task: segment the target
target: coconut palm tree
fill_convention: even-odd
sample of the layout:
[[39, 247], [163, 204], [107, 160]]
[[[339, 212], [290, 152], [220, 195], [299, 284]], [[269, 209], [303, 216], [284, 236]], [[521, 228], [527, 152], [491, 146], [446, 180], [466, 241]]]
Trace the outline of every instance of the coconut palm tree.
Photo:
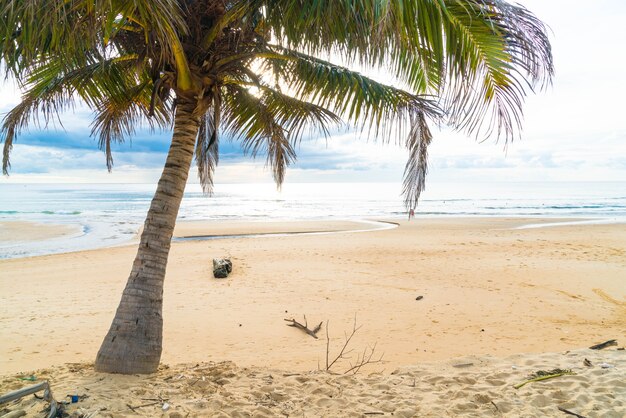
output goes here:
[[[522, 100], [530, 89], [548, 84], [553, 74], [551, 51], [543, 23], [523, 7], [496, 0], [202, 0], [0, 0], [0, 57], [7, 74], [16, 79], [24, 91], [22, 101], [4, 117], [1, 133], [4, 142], [3, 173], [8, 174], [10, 150], [19, 133], [31, 123], [46, 124], [79, 101], [94, 111], [93, 132], [105, 154], [108, 168], [112, 168], [111, 144], [130, 138], [141, 122], [160, 129], [174, 128], [165, 166], [147, 215], [135, 261], [115, 316], [94, 363], [98, 371], [122, 373], [150, 373], [156, 370], [161, 356], [163, 283], [174, 225], [194, 155], [205, 191], [211, 192], [220, 139], [237, 139], [251, 156], [265, 155], [276, 182], [282, 184], [286, 167], [295, 160], [298, 142], [309, 136], [326, 136], [339, 123], [350, 124], [370, 137], [402, 143], [409, 150], [404, 182], [406, 205], [414, 207], [424, 186], [428, 147], [432, 138], [427, 122], [447, 125], [473, 135], [512, 138], [520, 132]], [[393, 86], [354, 70], [385, 71]]]

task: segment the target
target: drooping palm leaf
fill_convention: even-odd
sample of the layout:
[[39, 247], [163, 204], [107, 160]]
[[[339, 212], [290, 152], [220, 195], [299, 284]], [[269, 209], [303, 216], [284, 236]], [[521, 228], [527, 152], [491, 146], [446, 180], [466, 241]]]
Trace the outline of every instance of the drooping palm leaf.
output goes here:
[[297, 52], [281, 49], [283, 54], [269, 55], [262, 57], [268, 62], [280, 61], [281, 65], [267, 66], [274, 69], [279, 76], [279, 80], [295, 95], [322, 107], [330, 109], [353, 124], [367, 130], [367, 133], [375, 138], [382, 137], [386, 142], [395, 138], [397, 142], [405, 145], [410, 151], [404, 177], [404, 193], [407, 206], [415, 206], [424, 187], [427, 163], [426, 159], [428, 146], [431, 138], [426, 119], [439, 120], [443, 114], [436, 102], [430, 98], [414, 95], [394, 87], [383, 84], [343, 67], [337, 66], [329, 62]]
[[[110, 96], [96, 104], [95, 118], [93, 122], [91, 135], [98, 138], [99, 148], [105, 152], [107, 167], [110, 171], [113, 165], [113, 159], [111, 149], [111, 143], [121, 143], [135, 134], [136, 128], [142, 124], [149, 110], [151, 94], [150, 89], [150, 82], [146, 80], [135, 86], [131, 86], [124, 91], [121, 96]], [[152, 117], [147, 119], [148, 125], [151, 129], [166, 127], [170, 122], [170, 113], [162, 106], [157, 106]]]
[[133, 56], [104, 59], [100, 56], [86, 55], [86, 64], [73, 62], [71, 64], [61, 59], [50, 59], [32, 68], [23, 84], [26, 89], [21, 102], [4, 117], [0, 131], [4, 138], [3, 169], [5, 175], [10, 167], [9, 156], [15, 138], [32, 120], [36, 123], [42, 121], [47, 124], [65, 110], [74, 106], [78, 97], [96, 113], [93, 125], [92, 134], [99, 137], [99, 145], [106, 153], [107, 168], [112, 168], [111, 142], [120, 142], [134, 134], [136, 126], [146, 119], [150, 126], [166, 127], [169, 120], [169, 114], [163, 106], [159, 106], [155, 116], [149, 119], [145, 118], [150, 102], [150, 90], [151, 84], [146, 74], [139, 78], [133, 70]]
[[495, 131], [497, 137], [512, 139], [521, 128], [523, 102], [527, 85], [544, 85], [552, 76], [553, 66], [550, 48], [543, 23], [522, 7], [510, 5], [500, 0], [477, 0], [468, 2], [446, 1], [446, 14], [448, 18], [445, 23], [447, 64], [451, 71], [444, 107], [447, 110], [452, 126], [489, 137]]
[[216, 90], [211, 106], [201, 119], [200, 128], [196, 145], [196, 160], [200, 182], [205, 193], [210, 194], [213, 188], [213, 175], [219, 161], [219, 131], [221, 124], [221, 116], [222, 112], [221, 105], [221, 98]]
[[425, 189], [425, 182], [428, 169], [428, 148], [432, 140], [432, 135], [426, 121], [425, 115], [420, 112], [416, 112], [410, 115], [411, 121], [411, 129], [406, 142], [406, 146], [409, 152], [409, 158], [405, 166], [404, 174], [403, 191], [406, 207], [414, 209], [417, 205], [421, 194]]
[[244, 149], [254, 157], [261, 153], [267, 153], [267, 165], [271, 167], [274, 179], [278, 185], [282, 184], [287, 166], [295, 161], [296, 154], [285, 128], [277, 122], [277, 109], [271, 107], [260, 98], [253, 95], [246, 89], [234, 84], [230, 84], [225, 86], [229, 93], [225, 95], [224, 108], [224, 115], [225, 129], [229, 134], [242, 140]]

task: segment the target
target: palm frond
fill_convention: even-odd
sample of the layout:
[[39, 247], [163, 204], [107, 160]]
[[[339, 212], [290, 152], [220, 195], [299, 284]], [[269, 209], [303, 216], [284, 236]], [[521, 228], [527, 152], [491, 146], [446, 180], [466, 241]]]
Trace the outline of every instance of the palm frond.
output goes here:
[[35, 0], [13, 1], [0, 1], [0, 57], [4, 63], [7, 74], [12, 74], [19, 82], [32, 66], [50, 57], [62, 57], [65, 61], [88, 64], [84, 57], [85, 51], [100, 51], [103, 55], [115, 54], [124, 49], [123, 41], [128, 33], [138, 34], [139, 44], [143, 44], [142, 50], [155, 62], [174, 62], [177, 68], [178, 85], [188, 88], [192, 80], [187, 60], [180, 40], [188, 33], [180, 2], [176, 0], [135, 0], [131, 1], [109, 0]]
[[25, 100], [24, 100], [14, 108], [5, 117], [0, 136], [4, 140], [3, 153], [2, 170], [4, 175], [8, 175], [11, 167], [10, 159], [10, 155], [13, 148], [13, 144], [18, 132], [26, 127], [31, 114], [31, 103]]
[[[355, 60], [362, 65], [377, 67], [399, 58], [403, 55], [407, 58], [418, 50], [443, 51], [443, 38], [440, 30], [441, 0], [383, 1], [372, 0], [340, 1], [299, 0], [275, 1], [264, 1], [268, 26], [272, 28], [280, 44], [292, 49], [296, 49], [314, 55], [325, 55], [338, 54], [348, 62]], [[424, 66], [417, 63], [410, 69], [406, 66], [404, 71], [424, 70]], [[432, 64], [434, 60], [427, 60], [421, 64]]]
[[311, 102], [299, 99], [281, 92], [276, 89], [265, 84], [259, 80], [253, 83], [248, 83], [236, 81], [226, 82], [226, 85], [233, 83], [240, 86], [250, 86], [259, 89], [258, 98], [272, 114], [277, 123], [280, 124], [287, 133], [291, 143], [295, 145], [299, 144], [302, 139], [306, 134], [313, 135], [321, 135], [326, 138], [330, 135], [329, 127], [342, 124], [342, 118], [326, 108]]
[[[289, 0], [282, 2], [266, 2], [268, 24], [275, 30], [279, 44], [314, 55], [334, 55], [346, 62], [356, 62], [367, 68], [386, 68], [416, 93], [429, 93], [445, 97], [442, 106], [447, 112], [451, 124], [472, 134], [489, 136], [493, 133], [511, 140], [519, 129], [522, 116], [521, 107], [526, 92], [535, 84], [544, 85], [553, 75], [553, 65], [550, 46], [543, 23], [522, 6], [511, 5], [501, 0], [417, 0], [402, 2], [382, 2], [375, 0], [361, 0], [346, 2], [330, 2], [315, 0]], [[284, 26], [285, 20], [293, 24]]]
[[[87, 65], [75, 62], [69, 63], [58, 57], [48, 59], [29, 69], [28, 77], [24, 83], [26, 90], [22, 98], [22, 102], [9, 112], [3, 120], [0, 135], [4, 139], [3, 172], [7, 174], [10, 164], [9, 157], [15, 139], [30, 122], [47, 124], [65, 110], [72, 108], [78, 98], [97, 113], [92, 127], [92, 135], [98, 135], [100, 148], [107, 153], [107, 168], [111, 168], [112, 160], [110, 152], [111, 141], [122, 141], [125, 136], [132, 135], [149, 108], [151, 99], [150, 92], [151, 83], [145, 73], [142, 82], [132, 70], [134, 56], [110, 58], [102, 60], [97, 54], [84, 54], [87, 58]], [[161, 103], [154, 118], [147, 119], [151, 126], [166, 126], [170, 118], [165, 103]]]
[[523, 115], [522, 106], [527, 90], [532, 90], [535, 85], [545, 86], [554, 73], [550, 46], [543, 23], [521, 6], [514, 6], [499, 0], [476, 0], [460, 2], [455, 0], [447, 0], [446, 5], [446, 18], [445, 23], [447, 63], [450, 70], [447, 93], [443, 96], [451, 125], [488, 138], [494, 134], [497, 139], [502, 136], [507, 140], [513, 139], [520, 132]]
[[211, 194], [213, 190], [213, 175], [219, 161], [219, 131], [221, 122], [221, 97], [216, 91], [213, 97], [212, 103], [209, 109], [201, 119], [195, 154], [200, 182], [206, 194]]
[[411, 130], [408, 136], [406, 143], [409, 153], [409, 158], [404, 171], [403, 194], [405, 198], [405, 207], [414, 209], [417, 205], [420, 197], [425, 188], [425, 181], [428, 169], [428, 147], [432, 140], [432, 135], [428, 127], [427, 122], [423, 113], [417, 112], [410, 115], [411, 121]]
[[262, 99], [251, 94], [247, 88], [233, 84], [229, 84], [224, 87], [229, 92], [224, 97], [223, 107], [224, 111], [225, 130], [233, 136], [242, 140], [245, 151], [255, 157], [262, 152], [267, 154], [266, 164], [271, 167], [274, 180], [279, 187], [283, 184], [286, 169], [297, 157], [289, 137], [289, 133], [277, 120], [277, 110], [270, 107]]
[[267, 66], [276, 71], [289, 92], [293, 92], [294, 96], [318, 105], [346, 119], [352, 124], [365, 128], [375, 137], [382, 136], [388, 141], [392, 137], [391, 133], [396, 127], [402, 132], [409, 121], [409, 112], [419, 111], [433, 119], [438, 119], [442, 114], [434, 98], [412, 94], [401, 89], [380, 83], [355, 71], [303, 53], [278, 47], [272, 47], [282, 54], [263, 58], [270, 63], [278, 61], [280, 65]]
[[[79, 59], [84, 51], [92, 48], [94, 44], [98, 44], [98, 22], [100, 13], [106, 13], [110, 8], [107, 1], [99, 0], [94, 1], [38, 0], [26, 0], [24, 1], [1, 1], [0, 6], [0, 55], [5, 66], [7, 73], [13, 73], [19, 81], [23, 72], [28, 69], [33, 62], [40, 61], [43, 54], [52, 53], [71, 56], [75, 59]], [[81, 36], [74, 36], [79, 32]]]
[[359, 126], [375, 138], [382, 137], [386, 142], [395, 137], [399, 143], [404, 143], [409, 150], [409, 161], [405, 169], [404, 192], [407, 206], [415, 206], [424, 187], [427, 168], [427, 148], [432, 138], [426, 122], [427, 117], [438, 121], [442, 113], [435, 101], [427, 97], [415, 95], [400, 89], [382, 84], [351, 70], [334, 65], [326, 61], [297, 52], [283, 50], [283, 55], [265, 56], [264, 59], [269, 62], [279, 61], [281, 65], [274, 65], [268, 68], [277, 69], [287, 90], [309, 102], [315, 103], [322, 108], [331, 109], [339, 115], [343, 116], [354, 125]]
[[153, 107], [153, 114], [152, 118], [145, 118], [151, 105], [151, 82], [147, 80], [137, 85], [127, 88], [123, 95], [109, 96], [96, 104], [95, 118], [92, 124], [91, 136], [97, 137], [99, 148], [105, 152], [107, 169], [111, 172], [113, 165], [111, 143], [121, 143], [135, 134], [136, 128], [146, 121], [151, 129], [166, 127], [170, 122], [170, 113], [165, 105]]

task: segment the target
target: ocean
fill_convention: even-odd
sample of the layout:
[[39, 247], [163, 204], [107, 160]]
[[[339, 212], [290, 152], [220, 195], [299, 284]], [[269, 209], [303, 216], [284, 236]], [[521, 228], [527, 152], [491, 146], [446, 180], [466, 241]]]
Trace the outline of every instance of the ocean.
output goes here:
[[[156, 186], [151, 184], [15, 184], [0, 184], [0, 221], [27, 221], [44, 223], [80, 225], [79, 233], [69, 236], [37, 242], [10, 242], [0, 227], [0, 258], [13, 258], [97, 248], [123, 244], [129, 242], [143, 222]], [[188, 184], [179, 214], [179, 220], [239, 220], [254, 221], [342, 219], [405, 218], [407, 214], [401, 194], [401, 185], [394, 183], [294, 183], [285, 185], [279, 192], [273, 184], [218, 184], [212, 197], [205, 196], [198, 184]], [[598, 222], [626, 222], [626, 182], [568, 183], [564, 182], [520, 183], [507, 182], [475, 183], [431, 183], [427, 184], [427, 189], [416, 211], [416, 217], [465, 216], [489, 216], [583, 218]]]

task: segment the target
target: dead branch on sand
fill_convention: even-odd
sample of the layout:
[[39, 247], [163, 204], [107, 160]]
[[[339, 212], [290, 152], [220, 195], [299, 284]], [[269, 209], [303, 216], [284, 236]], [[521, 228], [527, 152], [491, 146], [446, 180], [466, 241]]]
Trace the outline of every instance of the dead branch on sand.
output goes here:
[[376, 360], [374, 356], [376, 348], [376, 343], [371, 347], [365, 347], [362, 353], [357, 354], [355, 362], [350, 361], [348, 355], [354, 350], [347, 350], [349, 344], [354, 336], [361, 327], [357, 325], [357, 320], [355, 315], [352, 332], [350, 334], [344, 333], [345, 339], [344, 344], [339, 352], [331, 362], [330, 359], [330, 339], [328, 329], [329, 331], [329, 320], [326, 324], [326, 337], [327, 341], [326, 348], [326, 371], [330, 371], [333, 366], [341, 359], [348, 360], [350, 367], [342, 374], [348, 374], [350, 373], [354, 375], [358, 373], [362, 367], [370, 364], [374, 364], [382, 362], [384, 353], [379, 356]]
[[586, 418], [585, 416], [578, 414], [574, 412], [573, 412], [561, 407], [557, 407], [559, 408], [557, 409], [566, 414], [574, 416], [578, 418]]
[[133, 406], [127, 403], [126, 406], [130, 409], [135, 413], [137, 413], [137, 409], [145, 407], [152, 406], [160, 404], [160, 402], [151, 402], [153, 403], [149, 403], [136, 406]]
[[313, 329], [312, 330], [308, 328], [308, 323], [305, 315], [304, 314], [304, 319], [305, 323], [304, 325], [298, 322], [294, 319], [284, 319], [284, 321], [290, 322], [287, 326], [298, 328], [306, 333], [316, 339], [318, 339], [317, 333], [321, 330], [323, 322], [321, 322]]

